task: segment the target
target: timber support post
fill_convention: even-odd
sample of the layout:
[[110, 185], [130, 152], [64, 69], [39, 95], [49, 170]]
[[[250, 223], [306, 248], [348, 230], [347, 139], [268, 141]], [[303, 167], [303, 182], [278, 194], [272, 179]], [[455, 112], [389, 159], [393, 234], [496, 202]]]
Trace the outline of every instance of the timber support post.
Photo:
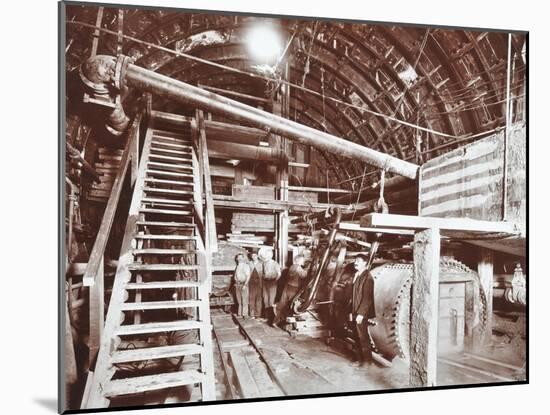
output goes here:
[[89, 355], [88, 367], [91, 371], [91, 367], [99, 350], [104, 326], [104, 319], [105, 315], [104, 310], [105, 303], [104, 298], [104, 257], [102, 257], [99, 266], [95, 279], [95, 284], [89, 287], [89, 302], [90, 306], [89, 323], [89, 337], [88, 341]]
[[493, 276], [494, 272], [493, 268], [494, 260], [494, 252], [486, 248], [482, 248], [480, 252], [480, 256], [478, 264], [478, 274], [485, 298], [486, 306], [486, 322], [484, 331], [478, 340], [481, 345], [490, 343], [492, 334], [493, 295]]
[[428, 387], [436, 385], [437, 363], [438, 321], [439, 283], [440, 239], [440, 232], [438, 228], [430, 228], [415, 233], [413, 255], [414, 259], [412, 292], [411, 297], [411, 333], [415, 333], [410, 338], [410, 358], [409, 381], [411, 387]]

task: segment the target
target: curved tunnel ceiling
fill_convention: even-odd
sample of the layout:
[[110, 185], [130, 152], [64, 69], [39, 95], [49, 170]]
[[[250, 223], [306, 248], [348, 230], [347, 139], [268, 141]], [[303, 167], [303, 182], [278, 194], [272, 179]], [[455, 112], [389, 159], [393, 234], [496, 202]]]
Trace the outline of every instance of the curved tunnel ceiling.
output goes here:
[[[289, 81], [319, 93], [314, 94], [291, 87], [290, 114], [291, 119], [403, 159], [415, 161], [419, 150], [425, 160], [456, 147], [457, 138], [465, 138], [501, 127], [505, 124], [508, 34], [504, 32], [486, 32], [412, 26], [398, 26], [289, 19], [276, 19], [284, 38], [292, 41], [285, 56], [289, 66]], [[245, 46], [244, 31], [250, 24], [261, 18], [204, 13], [188, 13], [170, 10], [143, 10], [129, 9], [124, 12], [123, 23], [124, 34], [158, 45], [247, 72], [254, 72], [255, 62], [251, 60]], [[273, 83], [184, 58], [125, 39], [122, 52], [136, 59], [136, 64], [190, 83], [211, 86], [266, 98]], [[525, 84], [525, 34], [514, 34], [512, 38], [513, 60], [512, 87], [515, 121], [523, 120]], [[67, 70], [72, 70], [90, 55], [92, 29], [69, 24], [67, 28]], [[341, 181], [363, 174], [363, 166], [325, 153], [324, 158]], [[98, 7], [67, 6], [68, 19], [95, 25]], [[382, 117], [365, 112], [362, 108], [389, 116], [455, 137], [451, 138], [424, 132]], [[117, 54], [117, 36], [101, 34], [98, 53]], [[118, 27], [118, 9], [105, 8], [101, 27], [115, 31]], [[159, 109], [170, 111], [182, 110], [176, 104], [159, 100], [154, 105]], [[448, 144], [440, 150], [430, 150]], [[417, 146], [419, 135], [422, 142]]]

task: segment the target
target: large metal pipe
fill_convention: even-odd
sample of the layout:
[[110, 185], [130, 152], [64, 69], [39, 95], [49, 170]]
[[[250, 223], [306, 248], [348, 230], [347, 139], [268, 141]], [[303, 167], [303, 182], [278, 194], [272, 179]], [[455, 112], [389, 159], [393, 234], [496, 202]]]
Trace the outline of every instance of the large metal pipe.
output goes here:
[[144, 91], [150, 92], [165, 98], [194, 105], [199, 108], [223, 115], [228, 115], [237, 120], [246, 121], [252, 124], [306, 145], [310, 145], [322, 150], [341, 156], [360, 160], [369, 164], [414, 180], [417, 176], [418, 166], [414, 164], [315, 129], [258, 109], [228, 98], [154, 72], [129, 63], [124, 72], [124, 80], [130, 85]]
[[410, 179], [417, 179], [418, 166], [414, 164], [298, 123], [194, 86], [132, 64], [130, 58], [121, 56], [117, 59], [108, 56], [96, 55], [83, 65], [81, 73], [84, 82], [97, 90], [109, 89], [103, 84], [112, 83], [116, 89], [120, 90], [127, 84], [162, 97], [189, 104], [211, 112], [229, 116], [239, 121], [246, 121], [265, 130], [340, 156], [360, 160], [366, 163]]
[[286, 155], [282, 150], [271, 147], [263, 147], [232, 143], [220, 141], [212, 141], [208, 143], [208, 153], [210, 158], [247, 160], [260, 161], [265, 161], [277, 163], [286, 159]]

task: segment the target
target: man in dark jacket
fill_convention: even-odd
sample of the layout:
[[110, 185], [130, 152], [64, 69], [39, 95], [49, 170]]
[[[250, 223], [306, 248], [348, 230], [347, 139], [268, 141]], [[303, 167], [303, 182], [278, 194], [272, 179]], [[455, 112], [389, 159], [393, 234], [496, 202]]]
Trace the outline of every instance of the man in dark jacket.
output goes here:
[[361, 365], [372, 362], [371, 340], [368, 331], [369, 320], [375, 318], [374, 297], [374, 282], [370, 273], [367, 269], [368, 258], [364, 255], [360, 254], [355, 259], [354, 264], [356, 272], [353, 277], [352, 284], [352, 291], [350, 320], [356, 335], [357, 347], [357, 364]]

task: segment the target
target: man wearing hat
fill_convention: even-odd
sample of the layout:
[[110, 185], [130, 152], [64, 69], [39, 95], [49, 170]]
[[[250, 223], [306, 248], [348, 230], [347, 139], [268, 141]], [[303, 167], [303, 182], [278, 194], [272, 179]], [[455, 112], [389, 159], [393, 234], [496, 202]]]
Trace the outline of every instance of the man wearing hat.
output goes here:
[[368, 330], [369, 320], [375, 317], [374, 298], [374, 282], [372, 277], [367, 268], [368, 258], [366, 255], [360, 254], [355, 257], [354, 266], [356, 271], [353, 277], [352, 284], [351, 306], [350, 320], [356, 336], [357, 346], [357, 365], [361, 365], [372, 362], [372, 353], [370, 336]]
[[273, 250], [268, 248], [260, 248], [259, 255], [263, 263], [262, 281], [263, 291], [263, 299], [266, 317], [271, 325], [275, 318], [275, 306], [276, 308], [275, 300], [277, 289], [278, 281], [281, 276], [281, 270], [280, 266], [273, 258]]
[[250, 315], [254, 318], [260, 318], [262, 315], [262, 285], [263, 265], [258, 256], [258, 252], [254, 251], [250, 255], [250, 260], [249, 264], [251, 271], [251, 275], [249, 285], [249, 297]]

